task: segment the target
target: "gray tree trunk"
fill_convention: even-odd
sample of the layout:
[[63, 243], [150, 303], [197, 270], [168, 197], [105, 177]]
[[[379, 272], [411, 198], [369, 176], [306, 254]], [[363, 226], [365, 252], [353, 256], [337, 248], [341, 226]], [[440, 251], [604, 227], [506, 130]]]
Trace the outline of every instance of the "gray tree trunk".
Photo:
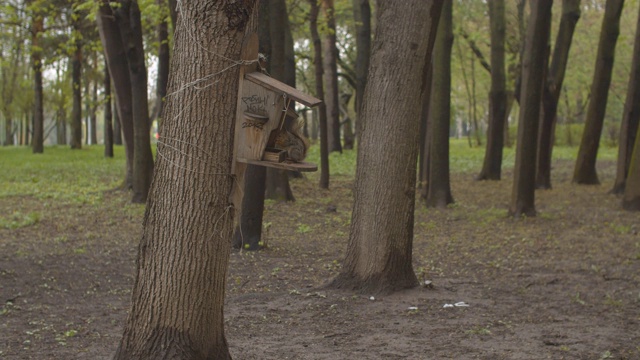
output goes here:
[[601, 30], [593, 79], [591, 87], [591, 94], [586, 116], [585, 125], [579, 150], [573, 177], [573, 183], [592, 185], [600, 183], [596, 171], [596, 160], [602, 131], [613, 67], [617, 40], [620, 30], [620, 18], [625, 0], [607, 0], [605, 6], [605, 13]]
[[[223, 307], [234, 210], [228, 203], [235, 179], [231, 174], [235, 117], [239, 74], [239, 66], [222, 71], [230, 65], [228, 59], [240, 59], [242, 44], [248, 33], [256, 30], [255, 22], [251, 15], [256, 6], [254, 1], [237, 2], [205, 0], [182, 2], [170, 79], [169, 90], [162, 129], [168, 141], [158, 145], [158, 162], [147, 205], [137, 262], [137, 273], [132, 296], [132, 306], [114, 360], [159, 359], [178, 360], [215, 359], [226, 360], [231, 358], [224, 332]], [[221, 73], [209, 87], [187, 86], [192, 81], [216, 73]]]
[[[418, 282], [412, 267], [412, 246], [415, 199], [416, 167], [417, 161], [420, 123], [422, 82], [414, 80], [422, 76], [427, 58], [431, 57], [440, 10], [444, 1], [406, 0], [395, 2], [379, 0], [377, 4], [377, 24], [370, 69], [363, 101], [362, 114], [364, 120], [358, 154], [354, 191], [355, 199], [349, 240], [343, 270], [332, 283], [334, 287], [352, 289], [368, 293], [389, 292], [416, 286]], [[403, 66], [390, 66], [399, 63]]]
[[325, 94], [324, 102], [326, 106], [327, 119], [329, 132], [328, 143], [330, 152], [342, 152], [342, 147], [340, 134], [339, 99], [339, 94], [337, 72], [337, 63], [338, 51], [336, 45], [336, 30], [334, 0], [321, 0], [321, 5], [325, 18], [327, 29], [323, 38], [323, 48], [324, 52], [323, 59]]
[[532, 10], [527, 30], [523, 60], [519, 121], [513, 189], [509, 213], [515, 217], [536, 215], [535, 204], [535, 187], [536, 151], [540, 105], [542, 97], [542, 84], [544, 73], [545, 56], [550, 32], [552, 0], [539, 0], [531, 4]]

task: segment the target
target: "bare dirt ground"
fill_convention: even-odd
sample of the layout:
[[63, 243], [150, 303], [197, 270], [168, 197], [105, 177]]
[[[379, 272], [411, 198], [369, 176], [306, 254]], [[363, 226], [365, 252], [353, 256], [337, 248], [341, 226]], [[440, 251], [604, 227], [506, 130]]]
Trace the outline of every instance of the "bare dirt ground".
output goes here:
[[[268, 203], [265, 221], [266, 250], [257, 252], [235, 251], [231, 255], [226, 306], [226, 332], [235, 359], [640, 359], [640, 214], [621, 211], [619, 199], [608, 194], [615, 164], [600, 164], [601, 186], [577, 186], [570, 183], [571, 162], [555, 163], [553, 190], [537, 192], [538, 217], [516, 220], [506, 217], [511, 188], [511, 175], [508, 171], [501, 182], [474, 182], [471, 174], [453, 174], [453, 193], [456, 204], [445, 210], [426, 209], [418, 202], [415, 222], [414, 267], [421, 281], [432, 281], [432, 287], [422, 287], [388, 296], [328, 290], [322, 286], [338, 273], [348, 237], [352, 195], [350, 178], [333, 178], [331, 191], [318, 190], [313, 179], [293, 180], [297, 203]], [[128, 194], [105, 192], [101, 204], [57, 205], [54, 199], [48, 201], [27, 197], [1, 199], [0, 209], [3, 213], [37, 211], [41, 216], [37, 223], [11, 230], [0, 227], [0, 359], [108, 359], [117, 346], [129, 304], [137, 242], [141, 229], [142, 207], [128, 204]], [[464, 302], [467, 306], [444, 306]]]

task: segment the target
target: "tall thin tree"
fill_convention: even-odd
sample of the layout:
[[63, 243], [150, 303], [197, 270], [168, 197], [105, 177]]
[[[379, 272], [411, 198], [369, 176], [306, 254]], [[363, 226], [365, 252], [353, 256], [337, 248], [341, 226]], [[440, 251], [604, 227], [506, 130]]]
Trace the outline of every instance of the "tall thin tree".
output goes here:
[[323, 66], [324, 70], [323, 77], [326, 91], [324, 101], [326, 105], [327, 118], [329, 129], [328, 145], [330, 152], [342, 152], [342, 147], [340, 133], [339, 91], [338, 86], [338, 77], [337, 66], [338, 50], [336, 44], [336, 28], [334, 0], [320, 0], [322, 9], [326, 23], [326, 31], [323, 37], [323, 43], [322, 47], [324, 51], [323, 60]]
[[522, 68], [522, 84], [520, 100], [520, 107], [517, 145], [512, 197], [509, 212], [515, 217], [536, 215], [535, 204], [535, 185], [536, 151], [539, 118], [540, 112], [540, 102], [542, 98], [542, 87], [546, 50], [549, 38], [551, 19], [552, 0], [540, 0], [530, 3], [532, 7], [526, 37]]
[[601, 29], [596, 62], [584, 129], [573, 176], [573, 182], [580, 184], [599, 184], [596, 168], [596, 161], [601, 136], [614, 63], [615, 51], [617, 41], [620, 30], [620, 18], [625, 0], [607, 0], [605, 4], [605, 12]]

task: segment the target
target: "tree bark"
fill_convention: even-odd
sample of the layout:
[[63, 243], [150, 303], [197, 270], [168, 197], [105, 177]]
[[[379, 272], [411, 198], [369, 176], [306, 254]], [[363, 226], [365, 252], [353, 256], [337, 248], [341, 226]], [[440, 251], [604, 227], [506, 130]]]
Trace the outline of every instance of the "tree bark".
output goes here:
[[120, 121], [117, 103], [117, 96], [112, 98], [113, 100], [113, 109], [116, 111], [112, 111], [113, 113], [113, 118], [114, 138], [114, 145], [123, 145], [122, 136], [122, 132], [121, 121]]
[[[421, 107], [420, 98], [425, 85], [414, 79], [423, 75], [427, 57], [431, 57], [439, 14], [444, 1], [433, 1], [426, 3], [420, 0], [410, 0], [391, 2], [380, 0], [377, 4], [377, 23], [367, 85], [363, 101], [362, 114], [364, 120], [358, 152], [351, 230], [343, 270], [332, 283], [333, 287], [353, 289], [369, 293], [386, 293], [416, 286], [418, 282], [411, 266], [415, 197], [416, 169], [417, 162]], [[402, 66], [390, 66], [390, 64], [402, 64]]]
[[108, 67], [106, 63], [106, 59], [105, 57], [104, 76], [103, 80], [104, 88], [104, 94], [105, 98], [104, 105], [104, 147], [105, 145], [104, 156], [106, 157], [113, 158], [114, 155], [113, 150], [114, 141], [113, 124], [112, 104], [111, 97], [111, 80]]
[[[169, 74], [170, 52], [169, 43], [168, 24], [165, 17], [157, 26], [156, 30], [159, 44], [158, 51], [158, 61], [156, 85], [156, 100], [153, 118], [158, 121], [158, 126], [163, 117], [162, 113], [165, 97], [167, 93], [167, 87]], [[157, 0], [157, 4], [161, 6], [164, 4], [164, 0]]]
[[32, 25], [32, 67], [34, 75], [34, 105], [33, 126], [32, 149], [32, 153], [43, 153], [44, 149], [44, 124], [43, 91], [42, 68], [42, 53], [40, 41], [40, 36], [44, 29], [44, 23], [42, 14], [34, 14]]
[[419, 148], [418, 171], [418, 179], [421, 199], [426, 200], [428, 194], [430, 159], [430, 151], [431, 139], [430, 135], [431, 131], [430, 126], [430, 117], [429, 119], [431, 92], [433, 87], [432, 84], [433, 70], [432, 57], [424, 59], [426, 62], [422, 78], [423, 86], [423, 92], [421, 96], [421, 100], [422, 106], [420, 119], [421, 119]]
[[445, 1], [441, 12], [433, 53], [433, 63], [432, 88], [430, 96], [429, 116], [430, 126], [429, 174], [427, 198], [425, 203], [427, 207], [445, 208], [449, 204], [454, 202], [451, 192], [449, 169], [449, 139], [451, 112], [451, 56], [453, 41], [453, 28], [452, 23], [453, 1]]
[[82, 149], [82, 65], [83, 59], [82, 46], [82, 42], [80, 39], [80, 35], [82, 31], [80, 21], [81, 18], [79, 12], [74, 12], [74, 16], [72, 22], [73, 32], [77, 38], [74, 44], [75, 48], [71, 59], [72, 73], [72, 98], [73, 102], [72, 106], [71, 123], [71, 132], [70, 145], [71, 149]]
[[573, 182], [579, 184], [593, 185], [600, 184], [595, 167], [600, 139], [602, 131], [614, 61], [616, 43], [620, 30], [620, 21], [624, 0], [607, 0], [605, 6], [605, 13], [601, 30], [593, 79], [591, 87], [591, 94], [586, 116], [585, 125], [574, 172]]
[[634, 149], [630, 160], [630, 164], [623, 197], [622, 205], [623, 209], [630, 211], [640, 211], [640, 126], [636, 132]]
[[506, 33], [505, 0], [493, 0], [488, 2], [490, 23], [491, 49], [491, 89], [489, 95], [489, 121], [487, 133], [487, 142], [482, 170], [476, 180], [501, 180], [501, 170], [504, 141], [505, 121], [507, 106], [506, 77], [505, 70], [505, 39]]
[[320, 155], [321, 161], [319, 187], [325, 189], [329, 189], [329, 166], [328, 155], [329, 151], [328, 134], [329, 128], [328, 126], [327, 111], [325, 100], [323, 81], [324, 74], [322, 54], [322, 45], [318, 30], [317, 24], [319, 12], [319, 8], [316, 0], [309, 0], [311, 9], [309, 14], [310, 22], [310, 30], [312, 38], [314, 50], [314, 66], [315, 70], [316, 98], [323, 100], [318, 109], [320, 140]]
[[638, 16], [631, 68], [631, 72], [627, 92], [624, 111], [620, 130], [617, 165], [616, 178], [611, 193], [616, 194], [623, 194], [626, 186], [626, 179], [629, 174], [629, 170], [634, 146], [637, 140], [636, 135], [639, 126], [640, 116], [640, 11]]
[[353, 6], [354, 18], [356, 25], [356, 61], [355, 65], [356, 79], [356, 93], [355, 108], [357, 116], [355, 128], [356, 136], [356, 142], [359, 142], [360, 129], [362, 120], [360, 115], [363, 97], [365, 89], [371, 53], [371, 10], [369, 0], [353, 0]]
[[323, 78], [326, 88], [325, 101], [329, 134], [328, 141], [328, 148], [330, 152], [342, 152], [340, 132], [339, 103], [339, 95], [337, 73], [337, 65], [338, 51], [336, 45], [336, 26], [335, 17], [334, 0], [321, 0], [321, 6], [326, 22], [327, 30], [323, 38], [323, 43], [322, 47], [324, 51], [323, 60], [323, 65], [324, 71]]
[[[90, 139], [89, 143], [92, 145], [97, 145], [97, 106], [98, 102], [97, 93], [97, 81], [94, 80], [92, 85], [92, 99], [90, 103], [90, 107], [89, 120], [90, 124], [89, 139]], [[90, 82], [86, 85], [91, 86], [88, 84], [92, 82]], [[96, 69], [93, 70], [96, 71]]]
[[132, 203], [146, 203], [154, 166], [150, 143], [150, 122], [147, 92], [147, 75], [142, 37], [141, 20], [137, 0], [120, 0], [120, 7], [116, 9], [116, 20], [119, 26], [121, 38], [127, 60], [130, 81], [134, 140], [132, 196]]
[[535, 204], [535, 186], [536, 152], [538, 125], [542, 95], [542, 85], [547, 44], [549, 39], [551, 16], [552, 0], [539, 0], [531, 4], [532, 8], [526, 36], [522, 74], [522, 91], [521, 95], [517, 146], [512, 197], [509, 213], [515, 217], [536, 215]]
[[[115, 128], [116, 135], [115, 139], [117, 140], [120, 134], [125, 147], [126, 163], [126, 172], [124, 184], [124, 188], [131, 189], [133, 185], [134, 140], [131, 86], [131, 80], [129, 74], [129, 67], [116, 17], [107, 0], [101, 0], [98, 10], [97, 20], [100, 37], [102, 42], [113, 84], [116, 97], [116, 114], [117, 124]], [[122, 131], [117, 131], [119, 127]]]
[[[137, 273], [132, 296], [132, 307], [126, 322], [123, 337], [115, 355], [114, 360], [157, 359], [181, 360], [210, 359], [231, 359], [224, 333], [223, 306], [234, 211], [229, 203], [234, 179], [231, 175], [233, 140], [239, 73], [239, 66], [228, 69], [230, 59], [240, 59], [241, 45], [246, 34], [256, 30], [255, 19], [250, 18], [256, 3], [251, 1], [238, 2], [203, 0], [182, 2], [169, 86], [162, 131], [168, 143], [158, 145], [158, 161], [146, 211], [137, 262]], [[209, 87], [187, 86], [191, 81], [219, 72], [215, 83]]]
[[557, 115], [557, 108], [569, 55], [569, 51], [576, 25], [580, 17], [580, 0], [563, 0], [562, 7], [562, 15], [551, 61], [543, 87], [541, 116], [538, 140], [537, 157], [536, 188], [541, 189], [551, 189], [551, 166], [554, 132]]

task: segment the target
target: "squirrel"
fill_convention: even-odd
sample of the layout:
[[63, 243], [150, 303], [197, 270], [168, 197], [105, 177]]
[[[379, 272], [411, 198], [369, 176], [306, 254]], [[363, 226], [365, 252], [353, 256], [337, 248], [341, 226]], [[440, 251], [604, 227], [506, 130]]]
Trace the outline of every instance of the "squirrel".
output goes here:
[[287, 158], [296, 162], [300, 162], [304, 160], [309, 146], [309, 142], [302, 134], [302, 122], [291, 119], [293, 121], [287, 121], [290, 125], [286, 124], [281, 130], [275, 130], [274, 145], [273, 147], [277, 149], [287, 151]]

